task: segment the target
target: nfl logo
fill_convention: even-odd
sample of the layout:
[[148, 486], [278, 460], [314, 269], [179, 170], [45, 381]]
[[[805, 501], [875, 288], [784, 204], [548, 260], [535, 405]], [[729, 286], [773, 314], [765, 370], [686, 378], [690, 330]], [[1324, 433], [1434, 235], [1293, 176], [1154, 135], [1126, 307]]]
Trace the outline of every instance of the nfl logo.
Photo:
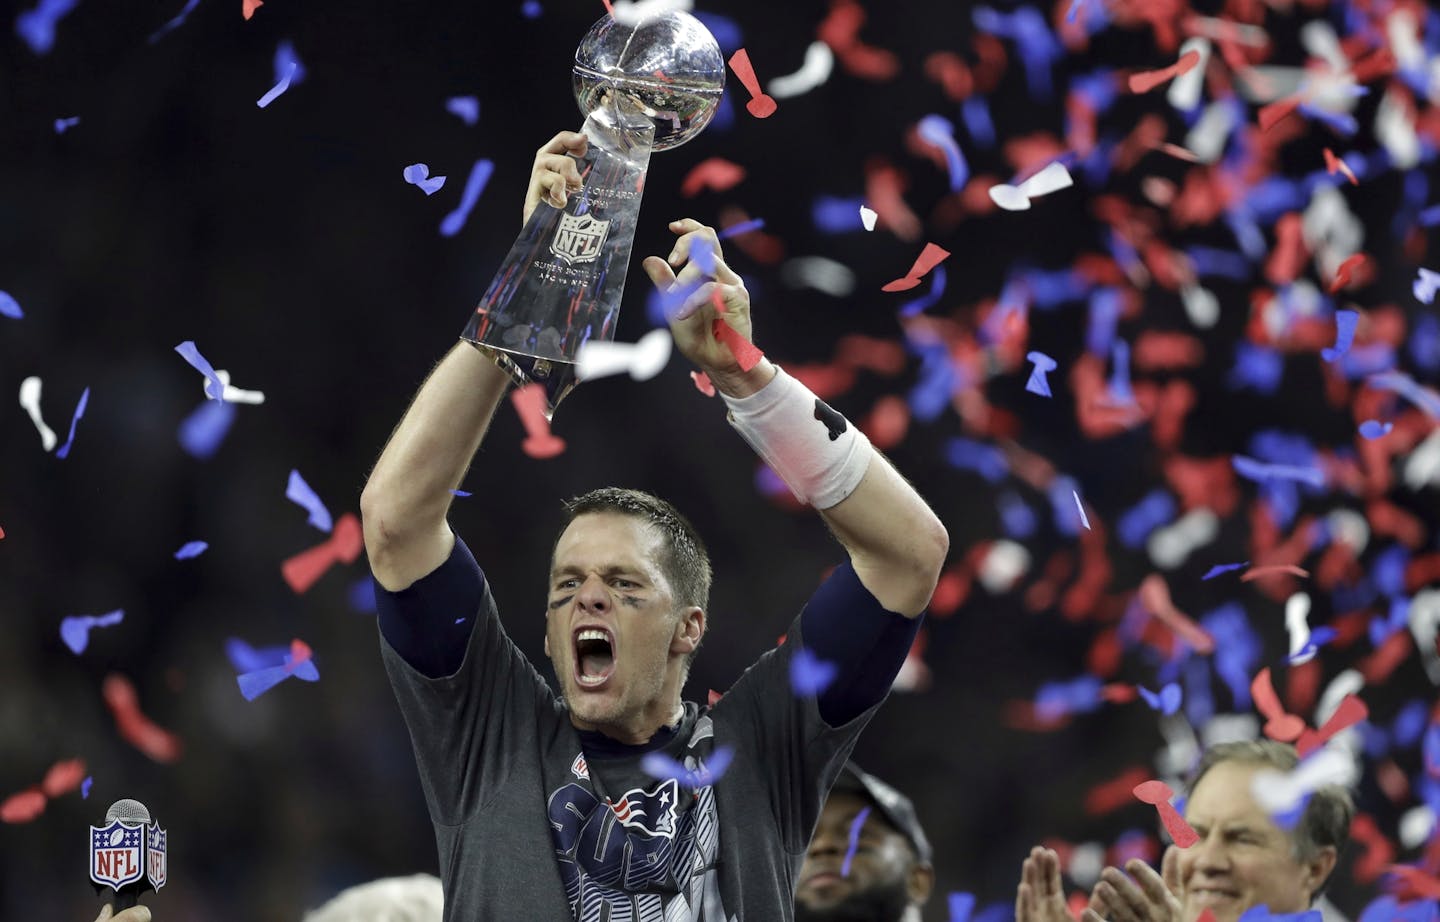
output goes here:
[[595, 261], [599, 255], [610, 224], [609, 220], [599, 221], [589, 214], [572, 215], [564, 213], [561, 217], [549, 251], [567, 264], [574, 264]]
[[147, 831], [146, 867], [148, 880], [152, 888], [157, 891], [167, 882], [167, 833], [154, 822]]
[[105, 827], [90, 827], [90, 878], [96, 884], [110, 887], [118, 891], [121, 887], [141, 879], [145, 871], [143, 856], [145, 826], [126, 824], [117, 819]]

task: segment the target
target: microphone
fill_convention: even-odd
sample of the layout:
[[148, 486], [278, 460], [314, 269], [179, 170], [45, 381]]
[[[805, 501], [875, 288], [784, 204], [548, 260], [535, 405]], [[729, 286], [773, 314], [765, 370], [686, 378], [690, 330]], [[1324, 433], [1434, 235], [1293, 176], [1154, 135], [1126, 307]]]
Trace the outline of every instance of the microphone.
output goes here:
[[116, 912], [135, 906], [145, 890], [159, 890], [167, 879], [167, 833], [152, 820], [149, 810], [141, 803], [132, 799], [121, 799], [111, 805], [105, 816], [105, 826], [90, 826], [89, 878], [101, 896], [107, 888], [114, 890], [113, 904]]

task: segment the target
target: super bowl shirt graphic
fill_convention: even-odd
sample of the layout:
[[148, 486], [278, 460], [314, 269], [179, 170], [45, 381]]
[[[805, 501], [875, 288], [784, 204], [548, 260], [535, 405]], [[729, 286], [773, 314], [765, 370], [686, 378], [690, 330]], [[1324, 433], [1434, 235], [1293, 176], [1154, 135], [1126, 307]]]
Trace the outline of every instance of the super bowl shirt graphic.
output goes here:
[[[721, 904], [715, 863], [720, 838], [713, 784], [693, 789], [667, 778], [627, 790], [618, 796], [600, 797], [587, 782], [570, 780], [551, 792], [547, 804], [557, 862], [574, 918], [583, 922], [696, 922], [727, 917]], [[702, 764], [693, 752], [684, 761], [692, 771]], [[708, 733], [696, 732], [695, 737], [710, 738]]]

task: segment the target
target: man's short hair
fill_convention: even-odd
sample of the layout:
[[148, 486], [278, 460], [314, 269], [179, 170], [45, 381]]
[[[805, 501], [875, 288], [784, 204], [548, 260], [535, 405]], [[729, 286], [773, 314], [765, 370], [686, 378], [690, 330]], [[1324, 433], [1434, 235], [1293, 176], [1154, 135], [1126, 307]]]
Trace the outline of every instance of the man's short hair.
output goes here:
[[[614, 513], [641, 519], [658, 529], [664, 537], [665, 551], [660, 563], [670, 584], [677, 607], [695, 606], [707, 611], [712, 577], [711, 564], [704, 544], [692, 524], [668, 502], [644, 491], [606, 486], [565, 501], [567, 518], [552, 548], [552, 561], [562, 533], [578, 516], [594, 513]], [[687, 669], [699, 647], [686, 660]]]
[[[1324, 846], [1334, 846], [1339, 854], [1347, 842], [1355, 808], [1351, 795], [1345, 788], [1334, 784], [1318, 787], [1310, 797], [1299, 822], [1291, 832], [1300, 860], [1311, 860]], [[1215, 766], [1226, 761], [1269, 767], [1287, 773], [1293, 771], [1299, 763], [1298, 753], [1292, 745], [1267, 739], [1218, 743], [1206, 748], [1192, 776], [1188, 791], [1193, 794], [1202, 778]], [[1328, 879], [1318, 886], [1314, 895], [1320, 894], [1328, 883]]]
[[443, 892], [440, 879], [430, 874], [417, 874], [412, 876], [385, 878], [350, 887], [334, 897], [319, 908], [306, 914], [302, 922], [441, 922], [443, 914]]

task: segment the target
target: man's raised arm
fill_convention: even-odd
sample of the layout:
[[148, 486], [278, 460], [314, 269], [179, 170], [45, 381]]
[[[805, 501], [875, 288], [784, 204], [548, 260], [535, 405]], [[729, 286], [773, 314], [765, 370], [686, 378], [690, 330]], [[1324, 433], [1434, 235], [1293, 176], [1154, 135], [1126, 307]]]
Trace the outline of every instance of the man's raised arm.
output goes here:
[[[726, 399], [732, 423], [799, 498], [813, 506], [847, 550], [858, 579], [885, 609], [912, 618], [924, 611], [935, 588], [949, 548], [948, 532], [924, 500], [855, 426], [766, 359], [743, 371], [730, 347], [716, 338], [714, 321], [720, 317], [744, 339], [751, 340], [750, 304], [743, 282], [723, 261], [714, 230], [690, 219], [671, 223], [671, 230], [681, 235], [668, 261], [649, 256], [643, 265], [655, 286], [685, 298], [669, 319], [678, 349], [703, 370]], [[683, 266], [678, 276], [671, 267]]]
[[[474, 346], [463, 342], [453, 347], [426, 379], [382, 453], [362, 492], [361, 505], [366, 549], [372, 571], [381, 585], [391, 591], [401, 591], [445, 562], [455, 542], [446, 520], [454, 489], [458, 487], [509, 384], [509, 376]], [[582, 134], [562, 131], [537, 152], [527, 190], [522, 225], [542, 198], [563, 205], [567, 192], [579, 189], [580, 179], [574, 156], [583, 156], [588, 143]]]

